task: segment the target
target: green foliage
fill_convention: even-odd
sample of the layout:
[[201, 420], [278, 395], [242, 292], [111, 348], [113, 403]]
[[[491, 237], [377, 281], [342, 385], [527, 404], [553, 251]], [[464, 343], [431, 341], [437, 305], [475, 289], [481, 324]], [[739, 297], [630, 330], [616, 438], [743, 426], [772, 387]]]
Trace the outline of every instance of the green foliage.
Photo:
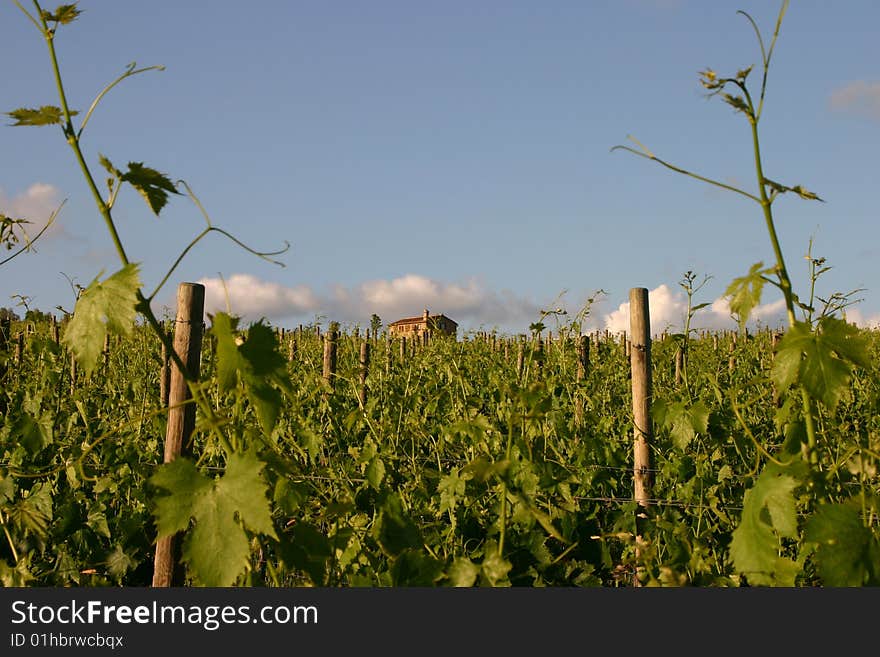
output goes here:
[[154, 512], [159, 537], [171, 535], [186, 530], [192, 520], [195, 524], [187, 534], [183, 546], [183, 558], [191, 568], [192, 574], [199, 583], [206, 586], [231, 586], [248, 565], [249, 546], [245, 528], [277, 539], [270, 515], [269, 503], [266, 496], [267, 486], [261, 474], [264, 464], [252, 453], [230, 455], [224, 475], [217, 479], [206, 478], [188, 459], [179, 458], [161, 467], [150, 479], [150, 484], [169, 492], [156, 499]]
[[817, 544], [815, 560], [819, 575], [826, 586], [839, 587], [850, 587], [867, 585], [876, 586], [880, 585], [880, 542], [862, 522], [860, 510], [854, 503], [821, 505], [805, 524], [804, 541]]
[[813, 398], [819, 400], [833, 411], [842, 396], [847, 392], [853, 367], [857, 365], [865, 367], [869, 366], [866, 342], [857, 328], [840, 319], [832, 317], [821, 317], [815, 330], [808, 323], [798, 322], [786, 332], [778, 347], [770, 374], [779, 391], [783, 393], [796, 383], [802, 385]]
[[797, 513], [793, 491], [799, 485], [796, 479], [771, 468], [764, 470], [752, 488], [745, 493], [741, 522], [733, 533], [730, 550], [734, 565], [737, 571], [745, 576], [751, 585], [794, 586], [796, 577], [800, 570], [798, 564], [782, 554], [781, 540], [797, 538]]
[[139, 265], [129, 264], [102, 281], [97, 278], [82, 292], [77, 301], [73, 316], [68, 325], [63, 338], [64, 343], [74, 354], [79, 364], [88, 375], [96, 369], [107, 332], [125, 335], [131, 334], [136, 313], [137, 293], [140, 287]]

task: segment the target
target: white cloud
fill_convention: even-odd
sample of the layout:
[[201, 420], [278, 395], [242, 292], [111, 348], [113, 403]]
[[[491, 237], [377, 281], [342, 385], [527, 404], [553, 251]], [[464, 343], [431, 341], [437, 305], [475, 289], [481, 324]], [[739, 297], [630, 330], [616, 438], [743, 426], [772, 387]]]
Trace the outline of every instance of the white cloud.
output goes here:
[[[59, 195], [59, 190], [50, 184], [37, 182], [30, 185], [25, 191], [10, 198], [0, 188], [0, 212], [15, 219], [25, 219], [31, 222], [24, 227], [30, 237], [34, 237], [43, 227], [60, 204]], [[44, 237], [61, 232], [59, 217], [44, 235]]]
[[830, 98], [830, 105], [833, 110], [844, 111], [870, 118], [880, 120], [880, 81], [857, 80], [849, 83], [833, 91]]
[[419, 315], [425, 307], [434, 313], [442, 313], [458, 322], [461, 328], [468, 326], [508, 327], [512, 330], [522, 331], [539, 316], [539, 305], [506, 291], [491, 291], [477, 279], [451, 283], [438, 281], [416, 274], [409, 274], [389, 280], [371, 280], [352, 287], [334, 285], [327, 293], [319, 293], [307, 285], [287, 286], [262, 280], [249, 274], [234, 274], [224, 281], [219, 278], [203, 278], [199, 282], [206, 286], [206, 312], [226, 311], [228, 298], [229, 308], [233, 313], [252, 320], [262, 317], [275, 321], [296, 318], [300, 321], [311, 321], [317, 314], [342, 323], [367, 325], [372, 314], [378, 314], [386, 324], [402, 317]]
[[[651, 333], [655, 335], [667, 330], [671, 332], [683, 332], [687, 315], [687, 298], [684, 292], [674, 293], [665, 283], [648, 292], [649, 311], [651, 326]], [[696, 312], [691, 321], [691, 328], [697, 330], [719, 330], [736, 328], [736, 323], [731, 316], [728, 299], [724, 297], [720, 297], [704, 308]], [[751, 328], [758, 325], [776, 327], [783, 321], [785, 310], [784, 300], [780, 299], [769, 303], [760, 305], [753, 310], [748, 324]], [[628, 301], [619, 305], [617, 309], [605, 315], [603, 319], [604, 328], [614, 333], [630, 333], [630, 305]]]
[[866, 316], [859, 308], [852, 307], [845, 310], [845, 317], [848, 322], [853, 323], [860, 327], [874, 329], [880, 328], [880, 313], [874, 313]]

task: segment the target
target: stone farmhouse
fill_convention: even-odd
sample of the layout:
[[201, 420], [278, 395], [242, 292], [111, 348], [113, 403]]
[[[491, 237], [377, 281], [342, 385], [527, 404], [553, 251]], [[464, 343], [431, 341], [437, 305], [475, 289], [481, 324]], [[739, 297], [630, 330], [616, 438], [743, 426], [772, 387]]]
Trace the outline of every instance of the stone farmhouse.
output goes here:
[[420, 337], [427, 332], [436, 332], [455, 337], [458, 325], [455, 321], [442, 314], [431, 315], [426, 308], [421, 316], [400, 319], [387, 325], [391, 337]]

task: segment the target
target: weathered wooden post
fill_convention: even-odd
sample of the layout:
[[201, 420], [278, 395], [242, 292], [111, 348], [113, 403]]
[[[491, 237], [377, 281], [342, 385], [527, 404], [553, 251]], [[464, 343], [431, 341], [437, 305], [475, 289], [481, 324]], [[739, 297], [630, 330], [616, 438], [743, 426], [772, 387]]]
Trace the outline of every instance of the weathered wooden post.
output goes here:
[[323, 360], [323, 379], [327, 383], [331, 390], [335, 387], [337, 356], [338, 327], [338, 322], [331, 322], [324, 339]]
[[536, 376], [540, 377], [543, 368], [544, 360], [544, 347], [541, 335], [537, 335], [533, 359], [536, 369]]
[[[634, 431], [634, 500], [643, 510], [650, 505], [652, 493], [651, 450], [653, 435], [651, 415], [652, 384], [650, 318], [647, 288], [631, 288], [630, 293], [631, 359], [631, 377]], [[638, 512], [636, 520], [636, 556], [640, 554], [641, 535], [639, 518], [644, 516], [644, 512]], [[637, 571], [633, 581], [635, 586], [640, 586], [638, 575], [641, 568], [637, 566]]]
[[[5, 355], [8, 349], [8, 345], [11, 328], [11, 318], [5, 318], [0, 321], [0, 354]], [[6, 363], [6, 357], [0, 360], [0, 385], [5, 381], [8, 370]], [[6, 410], [6, 406], [5, 397], [0, 396], [0, 414], [5, 414]]]
[[360, 344], [359, 364], [360, 368], [360, 392], [359, 399], [362, 407], [366, 405], [367, 393], [367, 380], [370, 356], [370, 346], [369, 337]]
[[679, 346], [676, 350], [674, 358], [674, 380], [675, 386], [679, 386], [681, 383], [683, 378], [684, 360], [684, 350], [682, 346]]
[[401, 335], [400, 339], [399, 348], [399, 359], [402, 366], [406, 360], [407, 346], [407, 341], [406, 336]]
[[169, 396], [171, 376], [170, 357], [168, 353], [166, 344], [163, 341], [161, 348], [161, 356], [162, 364], [160, 372], [160, 400], [162, 408], [167, 408], [169, 403]]
[[[169, 407], [164, 450], [164, 462], [168, 463], [182, 455], [188, 455], [191, 449], [190, 439], [195, 426], [196, 406], [190, 402], [191, 396], [188, 380], [198, 381], [200, 372], [200, 360], [203, 332], [205, 287], [197, 283], [180, 283], [177, 292], [177, 313], [173, 338], [173, 350], [188, 371], [182, 372], [175, 362], [171, 370], [168, 400]], [[156, 546], [152, 587], [182, 586], [184, 582], [184, 573], [180, 557], [182, 534], [158, 538]]]
[[577, 348], [577, 367], [576, 380], [579, 382], [585, 378], [590, 366], [590, 344], [588, 335], [581, 335], [579, 338]]
[[524, 342], [520, 339], [518, 343], [517, 357], [516, 362], [516, 366], [517, 380], [521, 379], [523, 371], [524, 365]]
[[18, 372], [23, 367], [24, 351], [24, 332], [19, 330], [16, 336], [15, 351], [15, 365]]

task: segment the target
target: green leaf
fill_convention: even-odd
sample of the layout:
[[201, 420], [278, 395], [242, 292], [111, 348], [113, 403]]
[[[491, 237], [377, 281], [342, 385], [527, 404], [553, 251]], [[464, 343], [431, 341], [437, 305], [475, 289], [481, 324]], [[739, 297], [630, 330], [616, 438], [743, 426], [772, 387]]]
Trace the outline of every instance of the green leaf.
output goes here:
[[795, 562], [780, 555], [780, 538], [795, 538], [797, 534], [797, 517], [793, 491], [798, 485], [798, 481], [792, 477], [766, 467], [752, 488], [745, 493], [743, 510], [740, 525], [734, 530], [730, 547], [730, 553], [737, 571], [746, 576], [751, 585], [793, 586], [795, 577], [799, 569]]
[[30, 533], [40, 538], [48, 537], [48, 526], [52, 519], [52, 499], [51, 488], [47, 483], [35, 485], [30, 491], [28, 495], [9, 507], [6, 512], [12, 524], [25, 534]]
[[443, 576], [443, 566], [441, 562], [429, 555], [422, 549], [407, 549], [395, 558], [391, 568], [392, 585], [397, 587], [408, 586], [426, 587], [433, 586], [437, 580]]
[[238, 318], [230, 316], [226, 313], [219, 312], [212, 319], [211, 333], [216, 339], [216, 348], [217, 370], [216, 374], [219, 390], [226, 393], [237, 385], [237, 371], [244, 366], [244, 362], [240, 355], [236, 341]]
[[481, 568], [466, 557], [459, 557], [454, 559], [447, 571], [447, 576], [451, 585], [455, 587], [470, 587], [474, 585], [480, 572]]
[[224, 475], [216, 480], [206, 479], [188, 459], [180, 458], [161, 466], [149, 482], [170, 492], [156, 500], [154, 510], [159, 537], [182, 531], [192, 519], [195, 525], [186, 535], [183, 545], [183, 558], [197, 581], [206, 586], [231, 586], [248, 565], [249, 545], [247, 537], [241, 525], [251, 530], [277, 539], [272, 521], [266, 492], [267, 486], [260, 474], [264, 465], [253, 453], [240, 454], [230, 455]]
[[126, 335], [131, 334], [136, 313], [137, 293], [141, 284], [139, 278], [139, 267], [135, 264], [129, 264], [102, 282], [96, 278], [82, 293], [76, 303], [73, 316], [63, 336], [63, 341], [73, 353], [78, 363], [87, 374], [91, 374], [96, 367], [103, 348], [104, 340], [108, 332]]
[[41, 17], [47, 22], [56, 22], [62, 24], [69, 24], [76, 20], [83, 12], [76, 7], [76, 3], [70, 4], [59, 5], [53, 13], [45, 10], [41, 11]]
[[273, 331], [261, 322], [251, 325], [243, 342], [237, 331], [238, 320], [225, 313], [217, 313], [213, 318], [211, 332], [217, 339], [217, 379], [220, 390], [225, 392], [234, 388], [240, 380], [243, 384], [249, 400], [265, 433], [269, 435], [274, 427], [283, 402], [282, 396], [272, 384], [286, 388], [290, 385], [286, 375], [286, 360], [277, 350], [277, 343]]
[[12, 426], [12, 436], [14, 440], [16, 437], [32, 457], [38, 453], [51, 442], [52, 434], [52, 426], [51, 422], [39, 421], [27, 413], [23, 413]]
[[116, 544], [115, 549], [107, 556], [106, 563], [108, 572], [118, 580], [122, 578], [127, 572], [135, 567], [137, 563], [130, 555], [126, 553], [120, 544]]
[[366, 476], [369, 484], [374, 490], [379, 491], [383, 480], [385, 476], [385, 467], [383, 461], [378, 456], [374, 456], [369, 463], [366, 470]]
[[388, 496], [380, 509], [376, 521], [373, 526], [373, 537], [378, 541], [383, 552], [388, 556], [395, 557], [408, 548], [423, 549], [423, 540], [418, 527], [404, 511], [400, 498], [395, 492]]
[[282, 553], [285, 564], [291, 568], [303, 571], [307, 574], [315, 586], [322, 586], [325, 582], [327, 563], [333, 554], [333, 547], [327, 537], [312, 525], [306, 522], [298, 522], [293, 527], [290, 537], [286, 537], [281, 541]]
[[876, 542], [870, 530], [863, 525], [858, 508], [849, 504], [826, 504], [818, 507], [805, 526], [804, 541], [818, 544], [814, 557], [819, 575], [826, 586], [839, 587], [863, 586], [867, 583], [871, 572], [880, 572], [880, 564], [871, 562], [876, 550]]
[[437, 489], [440, 494], [440, 505], [439, 509], [440, 513], [448, 512], [454, 512], [459, 499], [465, 495], [466, 485], [466, 479], [460, 477], [457, 469], [454, 469], [450, 474], [443, 477], [439, 481]]
[[[16, 121], [11, 126], [39, 126], [61, 124], [64, 122], [63, 112], [60, 107], [46, 105], [36, 109], [26, 108], [19, 108], [5, 114]], [[77, 115], [77, 111], [70, 111], [71, 116]]]
[[154, 169], [144, 166], [142, 162], [128, 162], [128, 171], [121, 176], [121, 180], [130, 184], [139, 192], [146, 201], [153, 213], [158, 216], [162, 208], [167, 204], [169, 193], [180, 194], [172, 181], [164, 174]]
[[488, 556], [485, 557], [481, 566], [481, 572], [491, 586], [509, 586], [508, 574], [512, 568], [511, 562], [499, 555], [493, 544], [487, 544]]
[[858, 329], [844, 321], [833, 317], [823, 317], [814, 332], [808, 323], [798, 322], [786, 332], [778, 346], [770, 374], [781, 394], [796, 382], [800, 382], [810, 395], [821, 402], [831, 410], [835, 409], [840, 398], [848, 390], [853, 367], [857, 365], [865, 367], [870, 365], [866, 340]]
[[124, 175], [120, 170], [116, 168], [108, 158], [102, 154], [99, 154], [99, 162], [104, 169], [109, 173], [116, 178], [120, 178]]
[[730, 310], [737, 315], [741, 330], [744, 327], [752, 311], [760, 302], [763, 286], [765, 282], [764, 274], [772, 273], [773, 269], [763, 269], [763, 261], [752, 265], [747, 275], [734, 279], [727, 288], [724, 295], [730, 297]]

